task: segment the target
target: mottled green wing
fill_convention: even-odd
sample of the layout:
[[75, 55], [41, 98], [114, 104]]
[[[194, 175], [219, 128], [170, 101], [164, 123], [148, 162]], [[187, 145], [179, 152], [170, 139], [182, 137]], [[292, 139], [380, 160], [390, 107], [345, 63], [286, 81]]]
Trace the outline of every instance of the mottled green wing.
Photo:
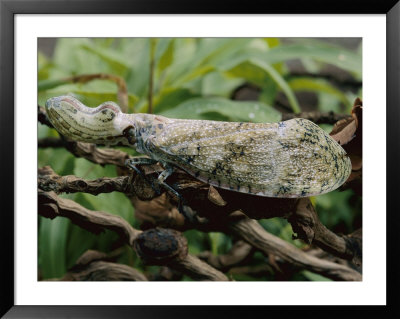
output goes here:
[[164, 154], [160, 156], [201, 180], [219, 187], [236, 191], [270, 197], [297, 197], [310, 196], [325, 193], [337, 188], [346, 180], [351, 170], [351, 164], [343, 149], [334, 140], [315, 124], [307, 120], [301, 119], [295, 119], [278, 123], [240, 123], [186, 120], [174, 120], [167, 124], [162, 133], [158, 135], [154, 143], [157, 149]]

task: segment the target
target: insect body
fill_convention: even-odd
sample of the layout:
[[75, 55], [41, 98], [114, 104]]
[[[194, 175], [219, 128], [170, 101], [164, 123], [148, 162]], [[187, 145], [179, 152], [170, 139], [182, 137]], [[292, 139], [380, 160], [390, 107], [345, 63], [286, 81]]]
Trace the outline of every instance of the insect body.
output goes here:
[[179, 167], [200, 180], [215, 186], [240, 192], [269, 197], [303, 197], [317, 195], [329, 192], [339, 187], [345, 182], [351, 171], [351, 162], [342, 147], [320, 128], [310, 121], [298, 118], [278, 123], [245, 123], [172, 119], [157, 115], [145, 114], [124, 114], [114, 102], [106, 102], [95, 108], [88, 108], [72, 96], [62, 96], [47, 100], [46, 106], [49, 119], [57, 130], [63, 135], [76, 140], [100, 144], [114, 145], [118, 143], [135, 147], [138, 152], [145, 154], [155, 161], [159, 161], [165, 167]]

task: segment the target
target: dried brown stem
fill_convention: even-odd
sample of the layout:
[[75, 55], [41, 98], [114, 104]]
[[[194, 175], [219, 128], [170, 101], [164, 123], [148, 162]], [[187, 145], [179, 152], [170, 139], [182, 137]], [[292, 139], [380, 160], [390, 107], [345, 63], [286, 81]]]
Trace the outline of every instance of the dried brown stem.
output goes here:
[[[336, 280], [360, 280], [361, 276], [360, 274], [349, 268], [329, 262], [310, 256], [298, 249], [275, 236], [268, 234], [259, 224], [254, 221], [245, 218], [230, 224], [229, 229], [253, 246], [268, 254], [273, 254], [298, 267], [302, 267], [309, 270], [323, 275]], [[132, 243], [139, 233], [123, 220], [119, 219], [116, 228], [114, 220], [110, 223], [108, 214], [100, 212], [91, 212], [81, 207], [73, 201], [59, 198], [57, 212], [62, 216], [68, 216], [78, 224], [82, 226], [82, 221], [92, 224], [99, 225], [113, 230], [126, 238], [130, 238], [127, 242]], [[183, 266], [190, 273], [191, 271], [198, 272], [198, 266], [194, 265], [192, 270], [188, 268], [187, 263], [193, 263], [193, 260], [188, 260], [180, 258], [180, 263], [175, 262], [174, 265], [181, 271]], [[214, 280], [215, 276], [205, 266], [201, 268], [205, 271], [200, 272], [200, 277], [205, 276], [210, 280]], [[46, 200], [44, 205], [54, 205], [54, 197], [50, 196], [53, 201]], [[40, 192], [38, 197], [49, 196], [52, 192], [44, 194]], [[74, 217], [78, 211], [79, 218]], [[91, 230], [92, 226], [84, 228]], [[133, 232], [135, 235], [125, 235]], [[99, 221], [99, 217], [106, 220]], [[225, 224], [221, 227], [225, 230]], [[49, 214], [41, 212], [42, 215]], [[215, 225], [210, 227], [215, 229]], [[203, 231], [206, 226], [203, 225]], [[120, 228], [125, 230], [121, 232]], [[197, 276], [192, 274], [192, 277]], [[39, 200], [40, 203], [44, 201]], [[111, 215], [113, 217], [119, 217]], [[121, 220], [123, 221], [121, 226]]]
[[362, 254], [361, 256], [362, 246], [361, 236], [339, 236], [328, 229], [321, 223], [315, 210], [308, 197], [298, 200], [295, 212], [287, 219], [291, 224], [294, 231], [299, 236], [297, 237], [310, 244], [312, 243], [326, 251], [331, 253], [334, 255], [347, 260], [351, 260], [356, 266], [361, 266]]
[[[287, 218], [300, 239], [310, 244], [312, 243], [328, 251], [338, 257], [353, 261], [357, 265], [361, 265], [361, 238], [351, 238], [347, 236], [339, 236], [327, 229], [320, 221], [308, 198], [300, 199], [288, 199], [270, 198], [239, 193], [221, 189], [217, 189], [199, 181], [181, 171], [176, 171], [167, 181], [187, 199], [187, 204], [200, 215], [209, 218], [209, 223], [205, 224], [203, 229], [201, 225], [186, 225], [186, 227], [195, 227], [205, 231], [220, 230], [224, 223], [224, 218], [233, 212], [239, 210], [245, 212], [248, 217], [256, 219], [266, 219], [276, 217]], [[145, 201], [133, 200], [137, 213], [143, 221], [160, 225], [164, 223], [170, 227], [182, 227], [182, 222], [177, 219], [175, 226], [171, 220], [171, 207], [167, 208], [169, 202], [165, 197], [159, 205], [160, 198], [153, 192], [153, 197], [149, 197]], [[156, 182], [158, 168], [155, 165], [154, 170], [149, 168], [145, 173], [148, 180]], [[148, 184], [143, 183], [140, 187], [135, 188], [136, 194], [150, 194], [152, 190]]]
[[[307, 269], [335, 280], [361, 280], [361, 275], [356, 271], [348, 267], [331, 262], [322, 260], [309, 255], [286, 242], [268, 233], [255, 221], [248, 224], [241, 220], [229, 223], [230, 227], [227, 227], [229, 219], [228, 214], [221, 209], [224, 207], [218, 207], [214, 204], [213, 209], [207, 213], [203, 210], [198, 210], [197, 213], [205, 215], [210, 219], [204, 224], [186, 224], [187, 228], [195, 228], [204, 231], [217, 231], [230, 232], [246, 241], [252, 246], [262, 251], [267, 254], [271, 254], [280, 258], [285, 262], [293, 265], [297, 268]], [[197, 198], [197, 201], [203, 201], [203, 206], [198, 205], [192, 205], [193, 201], [188, 203], [191, 207], [205, 207], [207, 202], [207, 192], [201, 189], [197, 189], [196, 195], [204, 193], [202, 199]], [[331, 241], [342, 240], [342, 238], [332, 233]], [[210, 263], [217, 268], [219, 261], [214, 260]], [[151, 203], [153, 202], [148, 202], [147, 211], [152, 212]], [[244, 226], [251, 226], [247, 229], [240, 229]], [[223, 197], [228, 203], [230, 198]], [[331, 244], [332, 248], [336, 244]], [[338, 249], [343, 248], [339, 245]], [[188, 196], [184, 198], [192, 198]], [[166, 211], [165, 216], [168, 216]]]
[[109, 261], [111, 262], [116, 260], [123, 253], [124, 249], [123, 247], [120, 247], [108, 253], [106, 253], [99, 251], [90, 249], [84, 252], [77, 260], [75, 264], [75, 266], [83, 266], [95, 261]]
[[272, 254], [295, 266], [323, 275], [334, 280], [357, 281], [362, 280], [361, 274], [354, 270], [348, 267], [314, 257], [306, 253], [285, 241], [267, 232], [257, 221], [250, 219], [242, 213], [236, 212], [234, 220], [230, 223], [229, 228], [233, 234], [244, 240], [266, 254]]
[[187, 240], [180, 232], [170, 229], [155, 228], [144, 232], [136, 239], [134, 246], [138, 255], [145, 263], [153, 265], [165, 265], [190, 277], [196, 280], [219, 281], [225, 281], [229, 279], [222, 273], [196, 257], [188, 254]]
[[[165, 194], [160, 197], [156, 194], [149, 184], [144, 182], [140, 175], [133, 178], [126, 176], [122, 176], [114, 178], [102, 178], [90, 181], [72, 175], [62, 177], [53, 172], [49, 166], [38, 170], [39, 176], [38, 184], [40, 188], [47, 191], [64, 192], [84, 192], [95, 194], [117, 191], [122, 192], [128, 195], [134, 194], [146, 200], [142, 201], [135, 197], [131, 200], [136, 208], [136, 215], [144, 222], [148, 222], [156, 226], [171, 227], [179, 229], [185, 229], [194, 227], [205, 231], [220, 230], [224, 227], [225, 219], [231, 213], [238, 210], [244, 211], [248, 217], [258, 219], [276, 217], [282, 217], [287, 218], [298, 237], [309, 244], [314, 244], [338, 257], [352, 261], [357, 266], [361, 266], [361, 237], [339, 236], [329, 230], [321, 223], [315, 210], [308, 198], [298, 199], [279, 199], [253, 196], [224, 190], [218, 190], [193, 178], [182, 172], [177, 172], [170, 177], [171, 184], [183, 194], [185, 198], [190, 199], [187, 204], [195, 210], [198, 215], [208, 217], [208, 223], [192, 225], [187, 220], [184, 226], [183, 216], [170, 204], [168, 198]], [[153, 168], [147, 167], [143, 170], [146, 178], [155, 183], [160, 167], [155, 165]], [[217, 265], [221, 261], [214, 260], [209, 262], [218, 268], [223, 268], [223, 264]]]
[[253, 254], [255, 250], [251, 245], [243, 241], [239, 240], [240, 241], [236, 241], [231, 249], [227, 254], [221, 255], [214, 255], [212, 252], [208, 251], [201, 252], [198, 256], [201, 259], [205, 261], [213, 267], [221, 270], [225, 272], [231, 268], [242, 264], [246, 262]]
[[[137, 254], [145, 263], [155, 265], [166, 265], [187, 275], [195, 279], [202, 280], [229, 280], [224, 274], [210, 266], [196, 257], [188, 254], [187, 246], [187, 242], [183, 235], [175, 230], [158, 228], [142, 232], [133, 228], [129, 223], [119, 216], [113, 215], [99, 211], [91, 211], [71, 200], [58, 197], [54, 192], [45, 192], [39, 189], [38, 191], [39, 199], [38, 201], [39, 205], [38, 210], [39, 214], [47, 218], [54, 218], [58, 216], [68, 217], [75, 224], [87, 230], [95, 233], [99, 233], [107, 229], [111, 230], [117, 233], [125, 243], [134, 248]], [[83, 275], [86, 276], [88, 271], [90, 274], [94, 269], [90, 269], [85, 271]]]
[[80, 267], [73, 268], [75, 269], [68, 271], [59, 281], [147, 281], [147, 278], [141, 273], [137, 270], [133, 268], [123, 264], [101, 261], [95, 261]]
[[128, 194], [131, 194], [132, 190], [132, 184], [129, 176], [122, 176], [111, 178], [106, 177], [93, 180], [86, 180], [73, 175], [63, 176], [59, 176], [52, 170], [50, 166], [45, 166], [45, 167], [38, 169], [38, 187], [45, 191], [53, 191], [57, 193], [61, 193], [63, 192], [67, 193], [84, 192], [94, 195], [116, 191]]
[[265, 263], [265, 264], [256, 265], [252, 266], [237, 266], [230, 269], [229, 272], [230, 275], [243, 275], [255, 277], [260, 277], [268, 275], [272, 275], [276, 274], [275, 270], [269, 264]]
[[59, 197], [52, 191], [48, 192], [38, 189], [38, 202], [39, 206], [38, 213], [44, 217], [53, 219], [54, 218], [60, 216], [69, 218], [73, 223], [87, 230], [96, 234], [100, 233], [107, 229], [114, 231], [128, 244], [132, 245], [134, 240], [141, 232], [133, 228], [126, 220], [119, 216], [110, 214], [100, 211], [92, 211], [78, 204], [72, 200]]
[[52, 280], [65, 281], [146, 281], [148, 280], [142, 273], [135, 269], [126, 265], [111, 262], [121, 251], [114, 251], [110, 254], [106, 254], [103, 252], [92, 250], [86, 250], [78, 259], [73, 267], [60, 279], [54, 279]]
[[110, 164], [112, 165], [116, 165], [120, 167], [125, 167], [125, 160], [129, 158], [129, 154], [119, 150], [115, 149], [104, 148], [100, 149], [95, 144], [80, 142], [67, 142], [66, 147], [71, 153], [78, 157], [82, 157], [94, 163], [102, 165]]
[[196, 280], [217, 281], [228, 281], [228, 278], [221, 272], [202, 261], [196, 257], [192, 255], [188, 255], [184, 260], [174, 263], [173, 268], [187, 275]]

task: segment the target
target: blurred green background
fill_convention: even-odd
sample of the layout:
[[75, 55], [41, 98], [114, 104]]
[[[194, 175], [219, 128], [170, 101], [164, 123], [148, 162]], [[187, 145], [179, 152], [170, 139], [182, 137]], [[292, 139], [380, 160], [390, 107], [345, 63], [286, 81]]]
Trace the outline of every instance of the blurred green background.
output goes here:
[[[331, 39], [291, 38], [117, 38], [108, 39], [68, 38], [50, 39], [41, 38], [38, 42], [38, 104], [43, 106], [49, 97], [72, 94], [88, 106], [96, 106], [106, 101], [118, 102], [117, 85], [112, 81], [96, 80], [82, 84], [65, 81], [67, 77], [84, 74], [103, 73], [119, 76], [126, 80], [129, 97], [128, 102], [128, 112], [148, 112], [150, 65], [153, 60], [153, 112], [170, 117], [234, 121], [265, 122], [278, 122], [285, 112], [293, 113], [315, 110], [349, 114], [356, 96], [362, 98], [362, 43], [360, 38]], [[113, 232], [107, 232], [96, 236], [72, 224], [68, 219], [58, 218], [51, 220], [38, 217], [38, 267], [39, 279], [61, 278], [76, 261], [79, 256], [89, 248], [107, 252], [113, 251], [118, 238]], [[336, 191], [311, 199], [323, 223], [334, 232], [348, 234], [361, 226], [361, 198], [350, 189], [342, 192]], [[103, 167], [74, 156], [63, 148], [38, 149], [38, 167], [49, 165], [60, 175], [74, 175], [88, 179], [116, 176], [115, 166], [107, 165]], [[140, 222], [135, 220], [134, 209], [124, 194], [114, 193], [95, 196], [83, 193], [63, 195], [92, 210], [100, 210], [122, 216], [135, 227], [140, 228]], [[225, 254], [232, 246], [231, 238], [221, 233], [205, 233], [192, 230], [184, 233], [188, 240], [190, 253], [195, 254], [208, 250], [215, 254]], [[267, 230], [299, 247], [305, 246], [301, 241], [292, 241], [292, 228], [285, 220], [279, 218], [259, 221]], [[145, 267], [130, 249], [125, 249], [117, 261], [132, 266], [148, 274], [159, 272], [158, 267]], [[328, 280], [320, 276], [304, 271], [292, 275], [291, 280]], [[55, 130], [38, 123], [38, 138], [59, 136]], [[275, 280], [273, 276], [267, 274], [259, 276], [231, 275], [235, 280]], [[261, 263], [267, 258], [257, 252], [252, 263]], [[322, 124], [322, 128], [330, 132], [332, 125]], [[120, 148], [134, 155], [134, 150]]]

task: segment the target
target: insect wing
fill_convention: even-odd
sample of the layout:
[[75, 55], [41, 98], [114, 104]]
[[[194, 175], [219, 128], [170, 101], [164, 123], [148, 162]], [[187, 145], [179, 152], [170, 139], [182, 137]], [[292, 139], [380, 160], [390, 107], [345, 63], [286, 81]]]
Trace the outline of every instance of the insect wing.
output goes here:
[[216, 186], [241, 192], [273, 197], [290, 197], [309, 196], [327, 192], [339, 186], [347, 178], [349, 171], [343, 149], [315, 124], [309, 121], [300, 119], [296, 119], [279, 123], [243, 123], [189, 120], [176, 120], [167, 125], [161, 134], [156, 138], [155, 142], [159, 151], [163, 152], [162, 157], [201, 180]]

